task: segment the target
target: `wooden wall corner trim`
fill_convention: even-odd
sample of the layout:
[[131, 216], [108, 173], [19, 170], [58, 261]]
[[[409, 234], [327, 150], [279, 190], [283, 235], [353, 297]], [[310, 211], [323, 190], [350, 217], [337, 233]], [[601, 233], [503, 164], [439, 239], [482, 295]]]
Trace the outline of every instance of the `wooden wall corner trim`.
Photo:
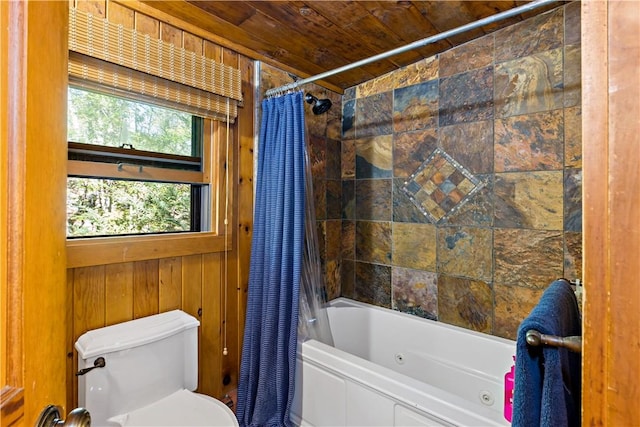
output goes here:
[[609, 239], [608, 231], [609, 223], [607, 198], [608, 188], [608, 59], [607, 2], [582, 2], [581, 16], [582, 72], [583, 197], [583, 256], [585, 293], [583, 317], [583, 322], [582, 417], [585, 425], [598, 425], [606, 419], [605, 409], [607, 396], [603, 386], [606, 382], [607, 373], [604, 369], [605, 362], [608, 313], [607, 291], [606, 286], [610, 281], [609, 260], [604, 249]]

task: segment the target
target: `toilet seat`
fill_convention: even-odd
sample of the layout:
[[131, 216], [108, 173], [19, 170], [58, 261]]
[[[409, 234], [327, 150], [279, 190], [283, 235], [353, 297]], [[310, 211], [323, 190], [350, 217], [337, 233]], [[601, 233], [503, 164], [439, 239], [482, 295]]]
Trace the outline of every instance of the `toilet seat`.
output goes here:
[[217, 399], [183, 389], [151, 404], [131, 412], [113, 417], [109, 420], [123, 427], [148, 426], [238, 426], [237, 420], [231, 409]]

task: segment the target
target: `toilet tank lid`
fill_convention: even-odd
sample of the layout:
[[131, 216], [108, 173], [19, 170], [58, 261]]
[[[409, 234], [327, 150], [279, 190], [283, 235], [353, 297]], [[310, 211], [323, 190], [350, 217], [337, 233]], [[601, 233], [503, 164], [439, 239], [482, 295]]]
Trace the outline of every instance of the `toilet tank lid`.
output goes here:
[[180, 310], [171, 311], [137, 319], [89, 331], [80, 336], [76, 342], [75, 347], [81, 359], [86, 359], [105, 354], [139, 346], [168, 337], [199, 325], [199, 321], [192, 316]]

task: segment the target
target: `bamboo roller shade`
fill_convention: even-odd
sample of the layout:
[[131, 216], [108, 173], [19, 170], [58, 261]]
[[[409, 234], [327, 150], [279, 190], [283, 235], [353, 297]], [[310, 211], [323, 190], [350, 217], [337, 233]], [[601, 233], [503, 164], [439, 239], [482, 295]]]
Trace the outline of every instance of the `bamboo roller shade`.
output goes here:
[[75, 8], [70, 8], [69, 33], [69, 73], [71, 82], [87, 88], [98, 87], [119, 95], [131, 93], [142, 95], [145, 100], [173, 108], [179, 107], [200, 116], [226, 121], [228, 115], [232, 123], [237, 115], [237, 103], [242, 100], [240, 71], [173, 45], [112, 23]]

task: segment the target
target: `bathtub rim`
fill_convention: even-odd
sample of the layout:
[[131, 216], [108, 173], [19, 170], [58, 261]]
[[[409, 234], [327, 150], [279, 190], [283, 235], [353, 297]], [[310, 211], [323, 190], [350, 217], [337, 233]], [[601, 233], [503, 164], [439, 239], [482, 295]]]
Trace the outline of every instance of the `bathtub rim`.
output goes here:
[[[370, 390], [380, 393], [395, 403], [415, 411], [424, 417], [454, 426], [461, 425], [493, 425], [509, 425], [502, 415], [502, 410], [489, 407], [463, 398], [452, 393], [393, 370], [316, 340], [309, 339], [299, 345], [297, 358], [303, 363], [308, 363], [333, 375], [344, 378]], [[460, 333], [471, 334], [487, 340], [494, 340], [515, 347], [515, 342], [507, 339], [416, 316], [391, 309], [357, 301], [344, 297], [339, 297], [329, 302], [327, 307], [344, 308], [353, 308], [392, 311], [392, 315], [404, 316], [412, 321], [433, 323], [436, 327], [448, 329]], [[292, 413], [294, 421], [301, 422], [300, 414]], [[403, 396], [406, 394], [421, 398], [413, 399]], [[437, 414], [433, 409], [437, 404]]]
[[394, 315], [398, 315], [412, 321], [431, 323], [443, 328], [460, 333], [467, 333], [475, 336], [479, 338], [495, 341], [512, 346], [515, 348], [515, 342], [516, 341], [483, 332], [477, 331], [459, 326], [450, 324], [437, 320], [430, 319], [407, 313], [387, 307], [383, 307], [372, 304], [359, 301], [346, 297], [339, 297], [327, 302], [327, 307], [353, 307], [366, 308], [381, 311], [390, 311], [394, 313]]

